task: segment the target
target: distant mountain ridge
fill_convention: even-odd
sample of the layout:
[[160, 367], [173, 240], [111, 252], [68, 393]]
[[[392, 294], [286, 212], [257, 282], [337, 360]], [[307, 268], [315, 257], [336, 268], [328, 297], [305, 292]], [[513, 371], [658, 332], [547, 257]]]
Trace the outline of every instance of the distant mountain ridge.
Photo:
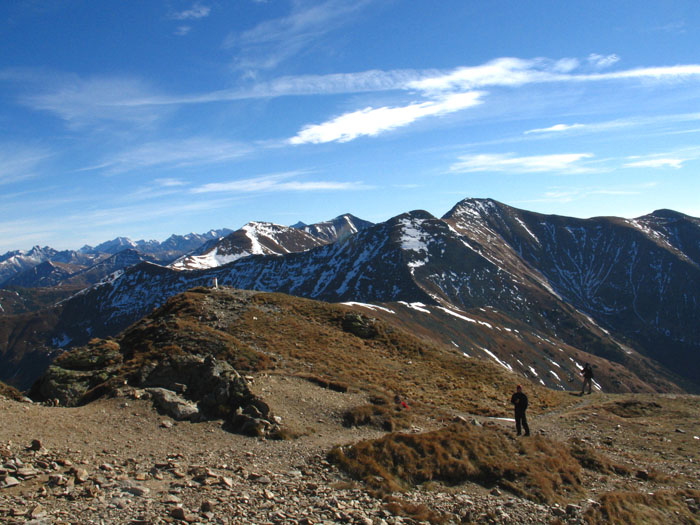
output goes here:
[[[52, 338], [68, 345], [83, 343], [88, 337], [115, 334], [171, 297], [195, 286], [210, 286], [215, 277], [220, 285], [262, 291], [275, 291], [324, 301], [360, 303], [384, 317], [453, 345], [466, 355], [493, 359], [503, 366], [561, 389], [577, 376], [583, 358], [600, 363], [603, 384], [616, 390], [700, 388], [700, 369], [696, 358], [700, 343], [697, 322], [700, 312], [700, 271], [695, 261], [700, 243], [700, 220], [680, 214], [660, 211], [635, 220], [608, 217], [583, 219], [544, 215], [516, 209], [489, 199], [464, 199], [440, 219], [420, 210], [403, 214], [331, 243], [307, 247], [299, 241], [296, 252], [279, 254], [279, 242], [267, 252], [238, 258], [226, 264], [201, 270], [179, 271], [145, 262], [118, 272], [63, 303], [52, 327]], [[243, 230], [235, 239], [250, 242], [249, 231]], [[621, 374], [620, 367], [632, 374]]]
[[[145, 260], [166, 264], [177, 258], [198, 248], [208, 242], [219, 240], [233, 231], [225, 228], [218, 230], [212, 230], [203, 234], [172, 235], [161, 243], [157, 241], [134, 241], [125, 237], [118, 237], [94, 247], [85, 245], [77, 251], [71, 250], [58, 251], [52, 248], [36, 246], [27, 252], [16, 250], [0, 256], [0, 287], [40, 287], [81, 285], [86, 286], [94, 283], [103, 278], [112, 271], [126, 267], [113, 268], [106, 273], [99, 274], [99, 268], [105, 268], [109, 265], [113, 266], [120, 261], [129, 266]], [[124, 251], [120, 257], [106, 264], [98, 264]], [[141, 254], [137, 261], [134, 253]], [[92, 277], [84, 278], [87, 274]]]
[[217, 242], [208, 244], [199, 249], [176, 260], [169, 267], [179, 270], [189, 270], [213, 268], [227, 264], [251, 255], [281, 255], [309, 250], [309, 249], [338, 241], [371, 226], [370, 222], [359, 219], [349, 214], [345, 214], [330, 221], [309, 225], [301, 223], [290, 227], [266, 222], [251, 222]]
[[329, 221], [308, 225], [299, 222], [291, 227], [300, 229], [319, 239], [321, 239], [329, 243], [336, 242], [356, 233], [373, 225], [373, 223], [358, 218], [350, 214], [344, 214]]

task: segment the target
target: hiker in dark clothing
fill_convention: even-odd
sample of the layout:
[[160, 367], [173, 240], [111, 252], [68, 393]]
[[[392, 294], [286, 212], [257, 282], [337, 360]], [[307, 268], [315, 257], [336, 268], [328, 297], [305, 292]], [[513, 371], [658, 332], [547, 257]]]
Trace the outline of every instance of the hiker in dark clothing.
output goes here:
[[526, 411], [528, 404], [528, 400], [527, 395], [523, 393], [521, 385], [517, 385], [517, 391], [511, 396], [511, 402], [514, 406], [514, 410], [516, 427], [516, 432], [518, 436], [521, 435], [521, 426], [525, 432], [525, 436], [529, 436], [530, 434], [529, 428], [526, 417]]
[[580, 396], [584, 395], [584, 391], [588, 386], [588, 394], [591, 394], [592, 382], [593, 376], [593, 372], [592, 368], [590, 364], [586, 363], [581, 373], [582, 373], [584, 379]]

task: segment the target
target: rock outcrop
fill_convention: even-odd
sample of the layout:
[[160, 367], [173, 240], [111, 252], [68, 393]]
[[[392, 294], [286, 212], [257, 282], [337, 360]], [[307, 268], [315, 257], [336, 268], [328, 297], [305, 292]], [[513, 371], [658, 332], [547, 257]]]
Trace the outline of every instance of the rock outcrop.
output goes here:
[[118, 342], [100, 340], [60, 356], [33, 388], [31, 393], [36, 399], [64, 406], [79, 406], [104, 395], [110, 395], [123, 389], [139, 390], [137, 397], [149, 396], [160, 411], [176, 420], [202, 421], [209, 419], [224, 419], [228, 430], [254, 436], [266, 436], [278, 429], [269, 407], [251, 393], [246, 381], [230, 364], [211, 356], [185, 354], [166, 356], [158, 360], [139, 362], [138, 357], [126, 361]]

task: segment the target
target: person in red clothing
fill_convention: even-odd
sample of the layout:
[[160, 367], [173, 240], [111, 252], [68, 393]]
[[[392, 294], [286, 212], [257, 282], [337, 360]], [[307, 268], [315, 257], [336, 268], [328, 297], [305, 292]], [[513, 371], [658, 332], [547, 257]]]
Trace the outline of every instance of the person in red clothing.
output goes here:
[[516, 392], [512, 395], [511, 402], [514, 406], [514, 410], [516, 427], [516, 432], [518, 436], [521, 435], [521, 427], [525, 432], [525, 436], [529, 436], [530, 432], [526, 416], [526, 411], [528, 404], [528, 400], [527, 395], [522, 392], [522, 386], [517, 384]]

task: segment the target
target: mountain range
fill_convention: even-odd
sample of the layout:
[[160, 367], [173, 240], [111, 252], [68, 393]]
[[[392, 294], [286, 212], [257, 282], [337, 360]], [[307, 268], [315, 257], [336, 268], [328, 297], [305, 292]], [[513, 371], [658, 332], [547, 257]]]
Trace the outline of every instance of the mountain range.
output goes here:
[[491, 360], [508, 370], [552, 388], [569, 389], [576, 384], [583, 361], [594, 364], [597, 386], [607, 391], [697, 391], [700, 387], [700, 330], [696, 324], [700, 307], [700, 220], [665, 209], [633, 220], [611, 217], [580, 219], [524, 211], [487, 199], [464, 199], [440, 219], [422, 210], [409, 212], [375, 225], [350, 216], [340, 217], [326, 227], [299, 225], [288, 227], [254, 222], [167, 265], [145, 261], [123, 268], [51, 308], [42, 311], [0, 316], [0, 362], [4, 381], [27, 388], [61, 349], [86, 343], [90, 338], [114, 335], [164, 303], [169, 298], [196, 286], [219, 286], [283, 293], [330, 302], [341, 302], [433, 341], [450, 347], [466, 359], [477, 357]]
[[[118, 237], [94, 247], [86, 245], [78, 250], [67, 250], [59, 251], [49, 247], [34, 246], [30, 251], [14, 250], [0, 256], [0, 288], [64, 286], [85, 286], [93, 284], [113, 271], [146, 260], [162, 264], [168, 264], [179, 257], [195, 250], [207, 242], [218, 241], [233, 231], [225, 228], [201, 234], [172, 235], [163, 242], [142, 240], [136, 241], [123, 237]], [[118, 255], [117, 258], [103, 264], [107, 259]], [[108, 269], [106, 274], [101, 269]], [[134, 257], [140, 257], [138, 261]]]

